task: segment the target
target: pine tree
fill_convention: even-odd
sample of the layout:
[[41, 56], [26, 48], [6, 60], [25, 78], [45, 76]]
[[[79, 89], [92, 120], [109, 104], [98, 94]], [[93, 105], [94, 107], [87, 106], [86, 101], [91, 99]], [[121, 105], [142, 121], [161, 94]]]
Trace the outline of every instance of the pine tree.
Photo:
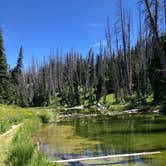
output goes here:
[[8, 85], [9, 83], [7, 67], [8, 67], [6, 58], [5, 51], [3, 44], [2, 30], [0, 28], [0, 103], [5, 102], [8, 100], [8, 87], [9, 89]]
[[20, 48], [18, 57], [16, 66], [14, 68], [11, 73], [12, 77], [13, 87], [14, 89], [13, 90], [15, 95], [15, 99], [14, 103], [19, 105], [22, 106], [27, 106], [28, 104], [28, 97], [26, 97], [26, 90], [23, 69], [23, 50], [22, 45]]
[[100, 55], [97, 55], [96, 70], [96, 76], [97, 80], [96, 89], [96, 97], [97, 103], [99, 101], [102, 95], [103, 81], [102, 65], [102, 52], [100, 52]]
[[12, 77], [15, 85], [16, 83], [18, 85], [20, 83], [20, 79], [22, 71], [23, 65], [23, 49], [21, 45], [19, 55], [17, 61], [17, 63], [12, 72]]

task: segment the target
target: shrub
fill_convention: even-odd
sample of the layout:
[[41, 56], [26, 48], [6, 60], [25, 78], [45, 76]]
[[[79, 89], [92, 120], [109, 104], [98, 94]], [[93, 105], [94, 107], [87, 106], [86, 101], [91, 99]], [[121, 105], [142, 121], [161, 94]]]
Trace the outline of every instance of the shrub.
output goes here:
[[39, 117], [42, 123], [47, 123], [52, 119], [54, 119], [55, 115], [52, 113], [45, 113], [40, 115], [39, 116]]

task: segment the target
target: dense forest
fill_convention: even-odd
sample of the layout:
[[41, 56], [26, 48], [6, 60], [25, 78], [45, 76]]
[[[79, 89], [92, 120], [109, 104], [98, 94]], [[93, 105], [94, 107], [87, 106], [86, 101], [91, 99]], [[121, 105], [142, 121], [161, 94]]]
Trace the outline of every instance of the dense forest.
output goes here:
[[[21, 45], [19, 52], [17, 62], [15, 68], [9, 68], [6, 57], [4, 48], [3, 33], [1, 29], [0, 34], [0, 103], [15, 104], [22, 106], [47, 106], [53, 103], [72, 106], [84, 104], [87, 100], [89, 106], [97, 103], [102, 97], [104, 103], [105, 101], [106, 95], [111, 93], [115, 94], [116, 103], [120, 103], [128, 101], [134, 96], [138, 99], [143, 98], [153, 93], [154, 97], [154, 103], [159, 104], [166, 104], [166, 0], [143, 0], [137, 5], [140, 7], [139, 22], [139, 26], [136, 27], [138, 32], [137, 37], [137, 42], [133, 43], [132, 31], [134, 27], [132, 24], [131, 14], [125, 10], [121, 0], [118, 7], [119, 12], [116, 23], [110, 23], [109, 18], [107, 19], [105, 31], [105, 37], [107, 45], [101, 43], [98, 53], [93, 47], [91, 47], [87, 56], [82, 55], [74, 49], [64, 54], [62, 49], [57, 49], [57, 52], [50, 55], [45, 59], [43, 63], [39, 63], [32, 57], [32, 62], [28, 69], [24, 70], [23, 65], [23, 48]], [[110, 33], [113, 31], [113, 35]]]

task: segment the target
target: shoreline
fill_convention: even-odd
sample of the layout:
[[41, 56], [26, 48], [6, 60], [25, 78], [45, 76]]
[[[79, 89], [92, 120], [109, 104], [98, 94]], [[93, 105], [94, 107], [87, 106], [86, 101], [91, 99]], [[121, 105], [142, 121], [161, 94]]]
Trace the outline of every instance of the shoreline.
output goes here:
[[153, 113], [160, 114], [160, 110], [158, 109], [151, 111], [146, 111], [139, 109], [130, 109], [132, 110], [116, 111], [104, 113], [100, 113], [92, 114], [94, 113], [90, 114], [91, 113], [87, 114], [75, 113], [70, 114], [58, 115], [57, 116], [56, 122], [60, 122], [67, 118], [86, 118], [90, 117], [105, 116], [109, 116], [124, 115], [138, 114], [142, 114], [144, 113], [148, 114], [149, 113]]

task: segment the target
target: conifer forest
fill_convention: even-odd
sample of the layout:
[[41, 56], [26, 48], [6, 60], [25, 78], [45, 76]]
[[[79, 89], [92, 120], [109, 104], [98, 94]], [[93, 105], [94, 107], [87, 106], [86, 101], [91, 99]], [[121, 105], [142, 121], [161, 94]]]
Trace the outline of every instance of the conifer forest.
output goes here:
[[[72, 106], [84, 104], [85, 100], [88, 100], [88, 105], [92, 105], [103, 97], [103, 101], [106, 95], [111, 93], [115, 94], [116, 103], [125, 102], [132, 99], [133, 94], [138, 98], [143, 98], [153, 93], [155, 103], [165, 103], [166, 99], [166, 26], [166, 18], [165, 1], [160, 2], [156, 0], [151, 2], [145, 0], [140, 3], [141, 8], [139, 19], [138, 17], [139, 26], [137, 38], [137, 42], [133, 45], [132, 40], [133, 37], [131, 33], [133, 26], [131, 26], [131, 14], [124, 10], [121, 1], [119, 7], [118, 23], [110, 23], [108, 17], [105, 28], [105, 37], [107, 44], [103, 45], [101, 41], [99, 51], [94, 51], [93, 47], [89, 49], [89, 53], [85, 56], [82, 56], [80, 52], [74, 49], [72, 49], [66, 53], [63, 52], [63, 48], [57, 48], [56, 53], [50, 54], [41, 64], [32, 58], [32, 61], [27, 70], [24, 70], [23, 65], [24, 55], [23, 50], [23, 46], [20, 47], [16, 64], [14, 68], [9, 68], [6, 57], [4, 45], [5, 37], [2, 29], [0, 32], [0, 103], [14, 104], [25, 107], [26, 106], [47, 106], [59, 99], [57, 104], [68, 105]], [[110, 28], [113, 28], [114, 36], [111, 35]]]
[[[109, 0], [54, 0], [40, 2], [31, 0], [10, 2], [2, 0], [2, 11], [0, 15], [5, 16], [1, 24], [0, 19], [0, 165], [5, 166], [59, 166], [64, 164], [71, 166], [105, 165], [158, 166], [164, 166], [166, 162], [166, 51], [166, 0], [115, 0], [116, 5], [111, 5], [115, 2]], [[93, 20], [105, 17], [104, 26], [99, 23], [79, 23], [83, 17], [88, 20], [90, 16], [94, 16]], [[88, 43], [92, 37], [96, 40], [102, 26], [103, 39], [91, 45], [84, 51], [84, 42]], [[64, 41], [64, 46], [55, 45], [52, 49], [52, 44], [56, 35], [58, 42]], [[49, 43], [52, 50], [44, 55], [42, 43], [48, 48]], [[27, 55], [28, 49], [36, 50], [43, 53]], [[11, 48], [17, 51], [17, 58], [12, 58]], [[20, 25], [16, 25], [17, 17], [23, 19]], [[16, 44], [14, 41], [25, 41], [19, 44], [20, 48], [15, 48]], [[78, 43], [68, 50], [66, 43], [73, 44]], [[105, 15], [109, 7], [110, 15]], [[4, 9], [12, 10], [4, 14]], [[16, 14], [11, 13], [17, 8]], [[12, 14], [13, 20], [8, 20]], [[14, 31], [20, 29], [20, 34]], [[91, 27], [95, 32], [89, 31]], [[60, 25], [55, 25], [56, 20]], [[137, 1], [134, 6], [130, 5]], [[26, 12], [21, 13], [23, 8]], [[45, 39], [47, 35], [50, 40]], [[55, 27], [56, 31], [52, 32]], [[26, 60], [30, 57], [29, 62]], [[15, 59], [11, 64], [11, 60]]]

